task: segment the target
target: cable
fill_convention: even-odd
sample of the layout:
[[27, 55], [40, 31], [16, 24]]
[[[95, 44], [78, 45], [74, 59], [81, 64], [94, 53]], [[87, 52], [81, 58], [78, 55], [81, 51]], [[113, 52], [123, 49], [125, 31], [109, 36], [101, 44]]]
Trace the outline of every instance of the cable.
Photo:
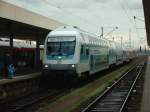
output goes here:
[[[134, 20], [134, 24], [135, 30], [137, 34], [137, 37], [140, 37], [139, 30], [137, 29], [145, 29], [143, 28], [138, 28], [138, 27], [135, 20], [136, 19], [142, 22], [146, 22], [145, 21], [143, 16], [133, 16]], [[130, 8], [132, 7], [129, 7], [129, 4], [127, 2], [127, 0], [124, 0], [126, 4], [126, 7], [127, 5], [129, 10], [130, 9], [129, 13], [130, 12], [131, 13], [132, 12], [134, 11]], [[143, 9], [142, 4], [140, 8], [142, 9], [142, 7]], [[139, 11], [137, 11], [138, 13], [139, 15]], [[134, 13], [131, 14], [132, 15]], [[134, 15], [135, 15], [136, 14], [134, 14]], [[140, 13], [140, 15], [141, 15], [141, 14]]]
[[[129, 19], [132, 26], [132, 23], [133, 23], [133, 26], [134, 28], [138, 39], [140, 39], [140, 36], [138, 28], [135, 20], [135, 16], [133, 16], [132, 17], [133, 12], [133, 10], [131, 8], [132, 7], [129, 7], [129, 5], [126, 0], [124, 1], [124, 5], [125, 3], [127, 7], [128, 7], [126, 10], [125, 7], [121, 2], [121, 0], [118, 0], [119, 3], [122, 9], [126, 15]], [[131, 16], [132, 18], [133, 17], [134, 21], [132, 22], [132, 21], [127, 11], [127, 9], [128, 9], [129, 12], [130, 12]], [[139, 18], [136, 18], [139, 20], [143, 22], [145, 21]], [[132, 15], [131, 13], [132, 12]], [[130, 9], [130, 11], [129, 10]]]
[[129, 15], [125, 7], [121, 2], [122, 1], [118, 0], [119, 4], [126, 15], [128, 19], [129, 18], [129, 20], [132, 26], [136, 29], [136, 25], [134, 23], [131, 18], [133, 17], [131, 13], [132, 11], [127, 1], [125, 0], [124, 3], [124, 5], [125, 3], [128, 8], [126, 8], [131, 10], [129, 11], [131, 15], [129, 16]]
[[139, 21], [145, 22], [145, 20], [140, 18], [136, 16], [134, 16], [134, 19], [141, 20]]
[[119, 6], [121, 6], [121, 10], [122, 9], [129, 20], [131, 24], [133, 23], [130, 17], [127, 12], [127, 11], [123, 5], [122, 4], [120, 0], [118, 0]]
[[98, 25], [94, 23], [78, 15], [76, 15], [70, 12], [65, 10], [62, 8], [58, 6], [53, 6], [49, 1], [45, 0], [43, 0], [51, 6], [59, 9], [67, 13], [77, 17], [81, 19], [83, 22], [87, 22], [95, 26], [96, 26]]
[[132, 15], [131, 13], [133, 13], [133, 11], [129, 5], [127, 1], [128, 0], [124, 0], [125, 5], [126, 4], [128, 11], [129, 13], [130, 11], [131, 16], [130, 14], [131, 18], [134, 14]]

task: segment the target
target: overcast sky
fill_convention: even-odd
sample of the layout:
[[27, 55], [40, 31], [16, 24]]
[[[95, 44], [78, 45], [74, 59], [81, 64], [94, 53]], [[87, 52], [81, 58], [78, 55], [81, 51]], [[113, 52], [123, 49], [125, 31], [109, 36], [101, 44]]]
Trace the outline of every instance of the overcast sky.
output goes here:
[[[145, 38], [145, 30], [143, 29], [137, 29], [136, 31], [136, 28], [145, 28], [145, 25], [143, 21], [144, 19], [143, 11], [142, 0], [3, 0], [8, 2], [22, 7], [26, 9], [45, 16], [49, 18], [51, 18], [69, 25], [74, 25], [79, 27], [82, 29], [92, 33], [99, 34], [101, 33], [101, 26], [105, 27], [104, 28], [104, 35], [105, 35], [109, 32], [115, 27], [116, 27], [117, 25], [118, 29], [114, 31], [111, 35], [107, 35], [110, 36], [115, 35], [119, 36], [123, 36], [125, 42], [127, 42], [130, 28], [132, 33], [131, 35], [134, 46], [139, 45], [139, 40], [141, 40], [141, 38]], [[138, 19], [134, 20], [132, 16], [136, 16]], [[142, 20], [137, 20], [140, 19]], [[116, 39], [117, 41], [117, 36]]]

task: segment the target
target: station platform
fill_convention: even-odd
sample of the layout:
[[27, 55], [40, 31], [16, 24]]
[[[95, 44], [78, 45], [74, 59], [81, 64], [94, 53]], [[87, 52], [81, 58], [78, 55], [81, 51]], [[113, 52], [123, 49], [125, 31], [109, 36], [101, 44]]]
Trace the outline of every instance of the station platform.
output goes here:
[[141, 112], [150, 112], [150, 57], [149, 55], [147, 62], [146, 72], [144, 86], [143, 94], [142, 99]]
[[26, 80], [29, 79], [36, 78], [40, 77], [42, 73], [40, 72], [36, 72], [38, 73], [33, 73], [26, 75], [19, 76], [15, 76], [11, 79], [0, 79], [0, 85], [2, 85], [15, 82], [20, 81]]

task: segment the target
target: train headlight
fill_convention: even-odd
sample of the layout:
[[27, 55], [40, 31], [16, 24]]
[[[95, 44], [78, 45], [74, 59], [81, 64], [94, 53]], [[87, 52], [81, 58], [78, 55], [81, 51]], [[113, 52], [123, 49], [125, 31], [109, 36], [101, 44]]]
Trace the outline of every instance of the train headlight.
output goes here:
[[73, 69], [75, 66], [74, 64], [70, 66], [72, 66]]
[[59, 55], [58, 59], [62, 59], [61, 55], [60, 57]]
[[44, 65], [45, 68], [48, 68], [48, 65]]

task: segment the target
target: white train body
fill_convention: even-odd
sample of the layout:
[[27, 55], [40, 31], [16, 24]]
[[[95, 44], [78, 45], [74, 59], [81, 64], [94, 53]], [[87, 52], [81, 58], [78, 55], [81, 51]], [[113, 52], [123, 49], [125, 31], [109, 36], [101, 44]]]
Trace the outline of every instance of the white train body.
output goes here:
[[113, 65], [117, 65], [123, 63], [123, 62], [128, 60], [128, 56], [126, 51], [122, 49], [121, 45], [111, 41], [105, 40], [107, 39], [97, 37], [96, 35], [92, 35], [83, 31], [79, 30], [78, 28], [70, 27], [66, 26], [68, 27], [61, 27], [49, 33], [47, 37], [46, 38], [44, 47], [43, 72], [48, 74], [51, 75], [51, 73], [58, 72], [63, 72], [68, 75], [73, 74], [79, 77], [83, 75], [84, 73], [93, 74], [96, 72], [109, 68], [109, 66]]

